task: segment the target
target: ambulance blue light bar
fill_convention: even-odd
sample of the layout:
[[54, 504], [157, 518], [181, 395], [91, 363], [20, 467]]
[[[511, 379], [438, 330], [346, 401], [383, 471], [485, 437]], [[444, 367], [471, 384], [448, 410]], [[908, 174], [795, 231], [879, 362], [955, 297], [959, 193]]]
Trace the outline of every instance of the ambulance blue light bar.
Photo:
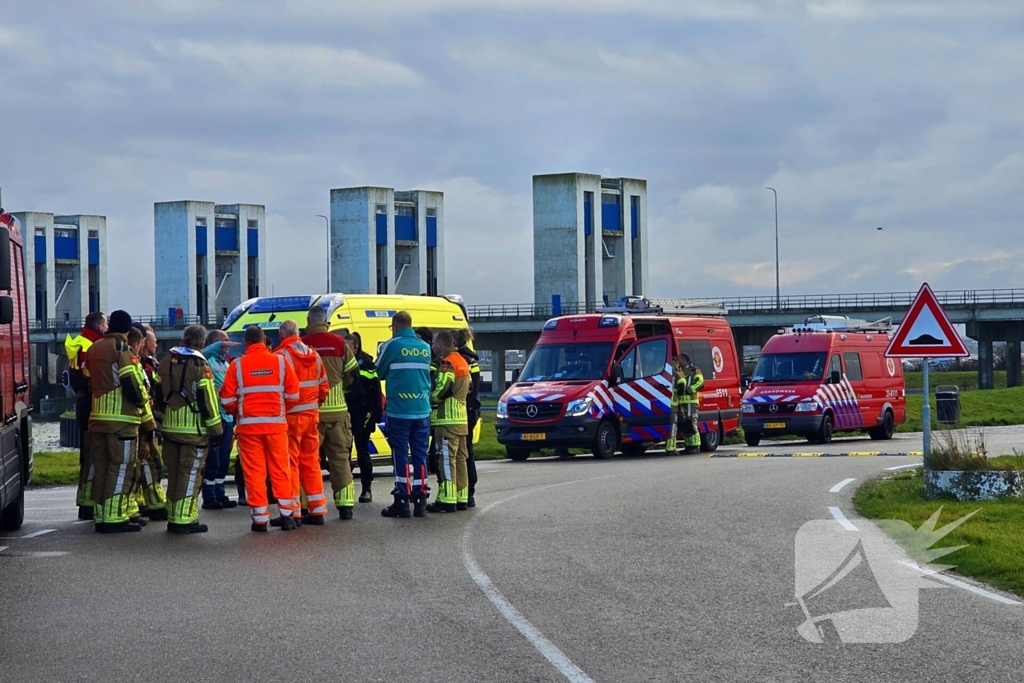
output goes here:
[[315, 301], [316, 297], [307, 295], [302, 296], [260, 297], [249, 309], [249, 313], [267, 313], [293, 311], [308, 311]]
[[604, 315], [600, 320], [598, 324], [598, 328], [619, 327], [621, 324], [621, 320], [620, 316], [614, 315]]

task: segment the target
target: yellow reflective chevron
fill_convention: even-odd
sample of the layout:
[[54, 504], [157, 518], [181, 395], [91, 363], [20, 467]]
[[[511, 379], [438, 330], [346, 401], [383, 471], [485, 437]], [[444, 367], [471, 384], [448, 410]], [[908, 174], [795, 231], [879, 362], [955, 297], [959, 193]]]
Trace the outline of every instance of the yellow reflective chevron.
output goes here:
[[100, 396], [93, 395], [92, 408], [90, 416], [90, 420], [120, 422], [137, 425], [143, 422], [139, 414], [131, 415], [123, 413], [124, 403], [121, 388], [117, 388]]
[[330, 389], [327, 399], [320, 407], [320, 413], [336, 413], [347, 412], [347, 403], [345, 399], [343, 383], [338, 383]]

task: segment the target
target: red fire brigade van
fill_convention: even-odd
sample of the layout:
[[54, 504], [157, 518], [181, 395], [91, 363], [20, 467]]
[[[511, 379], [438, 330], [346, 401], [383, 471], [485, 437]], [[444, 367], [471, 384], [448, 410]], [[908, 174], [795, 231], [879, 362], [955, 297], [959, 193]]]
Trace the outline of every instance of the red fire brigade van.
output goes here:
[[783, 435], [800, 435], [815, 443], [827, 444], [836, 432], [866, 430], [872, 439], [885, 440], [892, 438], [895, 427], [906, 420], [905, 385], [901, 363], [884, 355], [892, 336], [888, 321], [869, 323], [836, 317], [816, 316], [808, 319], [804, 325], [774, 336], [764, 346], [742, 402], [742, 425], [748, 446], [757, 446], [762, 438]]
[[2, 418], [0, 429], [0, 529], [15, 530], [21, 527], [24, 517], [24, 494], [33, 470], [29, 389], [29, 344], [23, 237], [18, 221], [0, 208], [0, 414]]
[[590, 448], [597, 458], [610, 458], [619, 450], [629, 454], [641, 453], [650, 445], [667, 440], [671, 430], [672, 357], [685, 351], [704, 375], [705, 383], [700, 396], [699, 427], [703, 451], [715, 451], [725, 434], [737, 431], [741, 398], [739, 368], [731, 329], [719, 312], [717, 317], [678, 317], [662, 315], [662, 307], [641, 308], [631, 305], [614, 312], [560, 317], [548, 320], [517, 381], [499, 400], [496, 418], [497, 439], [512, 460], [523, 460], [539, 448]]

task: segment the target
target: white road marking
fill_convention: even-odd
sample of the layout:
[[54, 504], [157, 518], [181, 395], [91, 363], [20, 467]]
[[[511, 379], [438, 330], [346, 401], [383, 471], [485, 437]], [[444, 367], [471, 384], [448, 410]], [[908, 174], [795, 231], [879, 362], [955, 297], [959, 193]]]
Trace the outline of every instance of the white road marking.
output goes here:
[[[461, 544], [461, 553], [464, 564], [471, 577], [488, 599], [499, 611], [506, 620], [514, 627], [571, 683], [594, 683], [594, 681], [574, 663], [553, 643], [549, 640], [521, 613], [510, 603], [494, 585], [490, 578], [480, 567], [473, 555], [471, 548], [472, 533], [479, 520], [491, 510], [500, 505], [524, 496], [553, 488], [587, 482], [620, 477], [621, 473], [575, 480], [540, 487], [527, 490], [490, 504], [474, 515], [464, 529]], [[667, 470], [674, 468], [661, 468]]]
[[52, 532], [57, 531], [54, 529], [44, 529], [29, 534], [18, 537], [15, 537], [21, 540], [36, 538]]
[[77, 509], [78, 506], [70, 506], [48, 507], [30, 507], [26, 506], [25, 509], [26, 511], [51, 510], [64, 510]]
[[841, 491], [844, 487], [856, 480], [855, 478], [849, 478], [840, 482], [834, 486], [828, 491], [831, 493], [837, 493]]
[[893, 471], [910, 468], [922, 467], [924, 463], [917, 463], [915, 464], [898, 466], [886, 468], [886, 471]]
[[10, 546], [0, 546], [0, 552], [2, 552], [8, 548]]
[[829, 511], [839, 524], [845, 529], [849, 531], [858, 531], [857, 527], [849, 521], [838, 507], [828, 507]]
[[1022, 605], [1022, 603], [991, 592], [985, 590], [941, 573], [921, 567], [911, 562], [904, 562], [902, 564], [923, 573], [928, 577], [966, 590], [1004, 604], [1018, 606]]

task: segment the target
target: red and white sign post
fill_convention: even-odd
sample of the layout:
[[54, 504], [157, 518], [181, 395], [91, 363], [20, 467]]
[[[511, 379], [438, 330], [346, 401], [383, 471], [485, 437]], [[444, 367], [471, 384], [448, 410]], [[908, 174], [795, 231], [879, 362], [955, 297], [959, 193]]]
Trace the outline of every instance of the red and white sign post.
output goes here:
[[922, 416], [923, 426], [923, 451], [925, 456], [930, 455], [931, 419], [928, 359], [966, 357], [970, 355], [963, 342], [937, 300], [929, 285], [924, 283], [915, 298], [886, 351], [886, 356], [890, 358], [922, 358], [923, 400]]

